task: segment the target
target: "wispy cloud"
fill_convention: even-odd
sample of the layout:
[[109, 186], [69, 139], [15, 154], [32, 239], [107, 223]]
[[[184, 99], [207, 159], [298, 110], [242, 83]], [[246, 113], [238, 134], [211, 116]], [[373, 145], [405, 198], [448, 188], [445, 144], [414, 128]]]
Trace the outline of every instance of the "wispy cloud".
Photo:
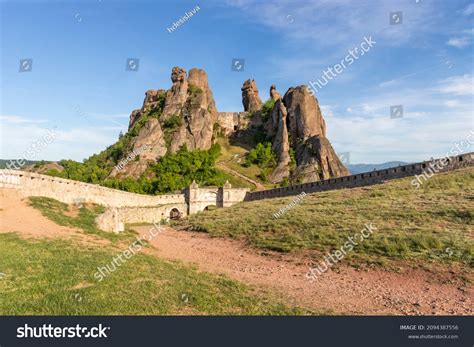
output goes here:
[[470, 45], [473, 39], [474, 35], [474, 29], [470, 29], [468, 30], [463, 30], [460, 34], [460, 36], [456, 36], [449, 39], [447, 42], [448, 45], [458, 48], [462, 48], [466, 47]]
[[0, 115], [0, 120], [4, 122], [16, 124], [35, 124], [44, 123], [48, 121], [44, 119], [32, 119], [20, 116], [14, 115]]
[[474, 3], [469, 4], [463, 11], [463, 14], [467, 16], [469, 16], [473, 14], [474, 14]]
[[[323, 46], [348, 46], [361, 37], [368, 35], [374, 35], [383, 40], [384, 45], [398, 45], [411, 39], [414, 35], [433, 30], [433, 21], [437, 16], [434, 6], [428, 2], [422, 4], [406, 0], [397, 2], [396, 6], [390, 2], [332, 0], [297, 2], [293, 0], [277, 0], [270, 2], [258, 0], [228, 0], [228, 4], [245, 12], [253, 21], [281, 31], [285, 38], [299, 40], [307, 43], [317, 43]], [[389, 17], [391, 11], [402, 11], [404, 18], [403, 25], [390, 26]]]
[[[40, 140], [50, 131], [54, 128], [55, 140], [39, 153], [31, 160], [49, 160], [72, 159], [79, 161], [101, 151], [116, 141], [121, 128], [117, 126], [95, 126], [89, 125], [80, 127], [68, 128], [49, 126], [43, 123], [33, 122], [16, 121], [3, 123], [1, 129], [1, 135], [2, 139], [0, 149], [0, 158], [7, 159], [20, 157], [30, 144]], [[28, 118], [18, 116], [18, 119], [22, 120]], [[7, 116], [0, 116], [1, 119]]]
[[[444, 155], [455, 142], [465, 139], [470, 129], [474, 129], [472, 94], [471, 75], [462, 75], [440, 80], [432, 87], [422, 90], [416, 90], [408, 87], [402, 88], [397, 87], [396, 91], [387, 90], [379, 94], [375, 98], [371, 97], [356, 104], [348, 104], [327, 105], [322, 109], [324, 116], [326, 109], [330, 111], [332, 117], [326, 117], [328, 136], [338, 152], [351, 152], [351, 162], [384, 162], [390, 160], [416, 161]], [[398, 119], [390, 118], [389, 107], [395, 104], [403, 104], [404, 108], [403, 118]]]
[[474, 95], [474, 75], [470, 74], [465, 74], [463, 75], [450, 77], [444, 80], [440, 81], [440, 87], [435, 90], [445, 94], [450, 94], [463, 96], [464, 95]]

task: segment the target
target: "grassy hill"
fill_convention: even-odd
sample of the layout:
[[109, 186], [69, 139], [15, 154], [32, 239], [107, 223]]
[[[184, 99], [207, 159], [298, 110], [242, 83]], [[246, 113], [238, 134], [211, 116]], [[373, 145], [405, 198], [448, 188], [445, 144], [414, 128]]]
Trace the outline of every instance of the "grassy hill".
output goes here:
[[348, 237], [357, 233], [369, 222], [378, 229], [367, 239], [354, 248], [352, 252], [348, 253], [347, 258], [382, 263], [388, 260], [410, 259], [417, 260], [431, 260], [445, 262], [457, 262], [472, 266], [474, 221], [474, 167], [434, 176], [417, 191], [410, 183], [412, 178], [398, 179], [381, 185], [352, 189], [338, 190], [307, 195], [295, 206], [277, 219], [272, 215], [287, 206], [295, 197], [282, 198], [241, 203], [230, 208], [204, 212], [193, 215], [180, 222], [181, 226], [192, 230], [203, 231], [215, 236], [243, 239], [255, 247], [286, 252], [303, 250], [319, 257], [344, 245]]

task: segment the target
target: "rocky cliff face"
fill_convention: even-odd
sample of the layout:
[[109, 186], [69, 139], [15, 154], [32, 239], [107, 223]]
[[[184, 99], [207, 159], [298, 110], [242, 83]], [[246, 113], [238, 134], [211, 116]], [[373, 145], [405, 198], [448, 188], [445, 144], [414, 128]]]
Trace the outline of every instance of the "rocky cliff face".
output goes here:
[[[185, 70], [179, 67], [173, 67], [171, 75], [172, 87], [168, 90], [150, 90], [146, 92], [142, 108], [131, 112], [129, 126], [129, 131], [134, 131], [134, 126], [139, 127], [138, 133], [132, 141], [130, 152], [135, 153], [140, 153], [138, 160], [129, 161], [126, 166], [120, 170], [114, 169], [111, 174], [112, 177], [138, 177], [145, 171], [148, 166], [167, 153], [175, 153], [182, 145], [186, 145], [188, 149], [209, 149], [212, 144], [213, 126], [217, 119], [217, 112], [212, 92], [209, 86], [206, 71], [199, 69], [191, 69], [187, 76]], [[144, 123], [140, 125], [141, 119]], [[125, 153], [125, 157], [129, 154]]]
[[[170, 149], [172, 153], [176, 152], [182, 145], [186, 145], [190, 149], [209, 149], [212, 144], [213, 126], [217, 119], [217, 111], [211, 89], [209, 88], [207, 75], [205, 71], [200, 69], [190, 69], [187, 84], [186, 98], [180, 109], [180, 112], [173, 114], [178, 116], [182, 120], [182, 124], [172, 135]], [[165, 119], [170, 117], [165, 109], [162, 116]]]
[[281, 182], [286, 177], [290, 176], [290, 169], [289, 165], [291, 160], [289, 151], [290, 147], [288, 136], [287, 121], [288, 112], [280, 97], [276, 102], [272, 111], [272, 116], [270, 120], [272, 124], [272, 129], [275, 129], [276, 124], [276, 133], [274, 139], [273, 138], [272, 151], [277, 155], [277, 166], [270, 175], [269, 178], [271, 182]]
[[338, 158], [326, 136], [326, 126], [318, 102], [307, 90], [305, 86], [292, 87], [282, 97], [273, 84], [270, 89], [270, 97], [275, 103], [270, 112], [264, 111], [255, 80], [246, 80], [241, 88], [244, 112], [226, 112], [218, 113], [206, 73], [203, 69], [192, 68], [187, 75], [183, 68], [173, 67], [171, 74], [172, 87], [167, 90], [160, 89], [147, 91], [141, 108], [133, 111], [130, 116], [129, 132], [132, 136], [122, 160], [130, 157], [129, 152], [134, 154], [134, 160], [128, 160], [126, 165], [114, 169], [110, 176], [115, 177], [140, 177], [148, 167], [167, 153], [174, 153], [184, 144], [190, 150], [211, 148], [216, 123], [225, 136], [233, 136], [234, 133], [261, 128], [263, 114], [266, 120], [264, 127], [267, 136], [272, 142], [272, 149], [276, 156], [277, 165], [268, 178], [276, 184], [286, 178], [304, 182], [320, 180], [350, 174]]
[[272, 138], [272, 148], [277, 157], [278, 163], [277, 167], [268, 178], [273, 182], [279, 182], [289, 175], [290, 156], [289, 151], [291, 146], [295, 154], [296, 163], [291, 174], [292, 178], [301, 182], [316, 181], [332, 177], [348, 175], [349, 172], [340, 161], [326, 136], [326, 126], [318, 102], [307, 90], [306, 86], [299, 86], [288, 90], [282, 98], [273, 85], [270, 90], [270, 97], [276, 101], [266, 125], [267, 132]]

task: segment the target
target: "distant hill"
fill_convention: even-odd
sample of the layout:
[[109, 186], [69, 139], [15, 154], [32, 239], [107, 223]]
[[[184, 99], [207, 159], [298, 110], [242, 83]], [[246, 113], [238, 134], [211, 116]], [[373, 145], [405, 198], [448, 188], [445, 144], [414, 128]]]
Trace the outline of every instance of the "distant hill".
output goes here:
[[375, 170], [380, 170], [398, 166], [401, 165], [405, 165], [410, 163], [399, 161], [392, 161], [388, 162], [379, 164], [356, 164], [348, 165], [349, 170], [353, 174], [368, 172]]
[[[6, 165], [11, 162], [15, 163], [19, 163], [17, 162], [21, 159], [0, 159], [0, 169], [6, 169], [7, 167]], [[28, 160], [24, 163], [23, 167], [37, 163], [39, 161], [32, 161]], [[18, 164], [13, 164], [16, 166], [18, 166]], [[13, 167], [12, 168], [13, 170]]]

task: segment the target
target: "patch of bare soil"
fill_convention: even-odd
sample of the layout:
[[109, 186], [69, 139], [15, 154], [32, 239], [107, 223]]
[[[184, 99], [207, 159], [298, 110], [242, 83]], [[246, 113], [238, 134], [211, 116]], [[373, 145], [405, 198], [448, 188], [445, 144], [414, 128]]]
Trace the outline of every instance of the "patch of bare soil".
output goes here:
[[[47, 238], [51, 239], [58, 238], [68, 239], [73, 238], [81, 242], [89, 244], [100, 244], [109, 243], [109, 241], [85, 234], [80, 229], [59, 225], [45, 217], [36, 209], [30, 206], [27, 199], [21, 196], [13, 190], [9, 189], [0, 189], [0, 233], [17, 232], [22, 238]], [[69, 212], [70, 216], [76, 212]]]
[[[473, 286], [462, 279], [461, 272], [450, 266], [433, 265], [429, 268], [416, 268], [408, 265], [402, 272], [387, 271], [381, 268], [358, 270], [352, 267], [342, 265], [338, 267], [337, 271], [329, 270], [312, 283], [305, 276], [309, 268], [309, 261], [305, 257], [258, 250], [249, 247], [242, 242], [238, 241], [210, 237], [204, 233], [178, 231], [164, 225], [161, 232], [150, 241], [154, 248], [153, 253], [157, 256], [168, 259], [194, 263], [203, 271], [224, 274], [232, 278], [268, 291], [276, 292], [286, 298], [286, 303], [307, 307], [319, 311], [330, 311], [337, 314], [376, 315], [473, 315]], [[142, 235], [147, 234], [150, 227], [142, 226], [135, 229]]]

